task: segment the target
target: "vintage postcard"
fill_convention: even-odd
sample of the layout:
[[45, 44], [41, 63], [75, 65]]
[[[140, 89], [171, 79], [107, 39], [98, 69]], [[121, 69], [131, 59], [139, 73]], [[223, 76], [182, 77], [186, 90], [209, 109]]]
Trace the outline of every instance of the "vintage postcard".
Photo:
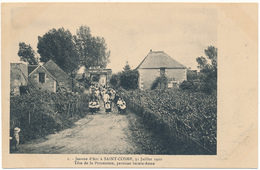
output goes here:
[[252, 3], [126, 3], [1, 3], [1, 11], [2, 104], [2, 146], [3, 168], [154, 168], [258, 168], [258, 112], [257, 108], [258, 80], [258, 3]]

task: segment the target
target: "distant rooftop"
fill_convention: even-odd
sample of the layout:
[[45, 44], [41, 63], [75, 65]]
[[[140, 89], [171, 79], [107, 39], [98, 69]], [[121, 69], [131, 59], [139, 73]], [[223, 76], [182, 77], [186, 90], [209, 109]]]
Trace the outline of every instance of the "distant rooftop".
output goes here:
[[186, 68], [186, 67], [177, 61], [172, 58], [167, 54], [163, 51], [154, 51], [150, 50], [150, 51], [146, 57], [144, 59], [138, 66], [137, 69], [162, 68], [184, 69]]

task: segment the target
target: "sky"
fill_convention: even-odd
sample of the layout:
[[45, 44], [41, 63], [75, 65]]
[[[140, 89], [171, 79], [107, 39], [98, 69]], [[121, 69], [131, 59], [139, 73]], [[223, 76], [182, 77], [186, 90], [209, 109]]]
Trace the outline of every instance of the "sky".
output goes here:
[[12, 57], [11, 62], [15, 62], [19, 61], [18, 52], [19, 46], [19, 42], [24, 42], [31, 45], [34, 50], [37, 51], [38, 36], [42, 36], [52, 28], [64, 28], [70, 30], [72, 34], [75, 34], [77, 29], [82, 25], [90, 27], [93, 36], [105, 37], [108, 49], [111, 51], [110, 62], [107, 67], [112, 69], [113, 73], [121, 71], [127, 61], [132, 68], [136, 68], [152, 48], [153, 51], [163, 51], [182, 64], [193, 69], [197, 69], [196, 57], [205, 56], [204, 51], [208, 46], [212, 45], [217, 47], [218, 28], [217, 27], [218, 22], [217, 18], [218, 16], [217, 9], [210, 5], [200, 4], [152, 3], [62, 3], [39, 3], [37, 4], [20, 4], [12, 7], [11, 12], [11, 51]]

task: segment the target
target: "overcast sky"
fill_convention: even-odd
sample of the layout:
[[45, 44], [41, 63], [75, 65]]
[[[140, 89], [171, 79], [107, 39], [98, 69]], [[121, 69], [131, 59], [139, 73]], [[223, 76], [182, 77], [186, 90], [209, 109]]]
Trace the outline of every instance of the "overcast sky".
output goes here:
[[133, 69], [141, 62], [151, 49], [155, 51], [163, 51], [182, 64], [193, 69], [197, 68], [196, 57], [205, 56], [204, 49], [211, 45], [217, 46], [217, 10], [209, 5], [197, 4], [180, 4], [166, 3], [162, 4], [154, 3], [131, 4], [113, 3], [101, 3], [97, 4], [91, 3], [80, 4], [67, 3], [63, 4], [38, 4], [36, 5], [22, 4], [11, 9], [11, 26], [12, 44], [11, 42], [12, 56], [11, 62], [16, 62], [20, 60], [17, 54], [19, 47], [19, 42], [24, 42], [31, 45], [34, 50], [37, 51], [38, 36], [42, 36], [49, 30], [53, 28], [57, 29], [63, 27], [70, 30], [72, 34], [75, 34], [77, 29], [82, 25], [89, 26], [93, 36], [100, 36], [105, 38], [108, 48], [111, 52], [110, 61], [107, 68], [111, 68], [113, 72], [121, 71], [127, 60]]

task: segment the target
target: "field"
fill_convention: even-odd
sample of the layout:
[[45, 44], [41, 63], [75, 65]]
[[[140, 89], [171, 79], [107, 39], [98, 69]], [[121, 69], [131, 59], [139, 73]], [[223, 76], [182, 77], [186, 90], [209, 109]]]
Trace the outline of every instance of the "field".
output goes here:
[[[119, 88], [119, 94], [126, 100], [128, 116], [125, 117], [130, 123], [124, 122], [130, 125], [124, 129], [132, 132], [129, 139], [133, 138], [138, 147], [143, 149], [141, 153], [158, 154], [191, 155], [215, 155], [217, 142], [217, 97], [216, 93], [210, 95], [199, 92], [191, 92], [180, 90], [172, 90], [126, 91]], [[38, 92], [30, 95], [12, 96], [10, 99], [10, 130], [17, 126], [21, 128], [22, 132], [20, 136], [21, 143], [25, 143], [34, 139], [40, 138], [44, 138], [49, 134], [54, 134], [65, 129], [75, 127], [74, 122], [80, 119], [87, 120], [89, 95], [85, 94], [57, 93]], [[104, 111], [92, 117], [96, 118], [100, 115], [107, 116]], [[114, 109], [114, 113], [109, 116], [112, 117], [119, 114]], [[67, 140], [65, 135], [62, 140]], [[84, 125], [88, 125], [87, 121]], [[12, 137], [12, 130], [10, 134]]]
[[179, 90], [167, 90], [163, 91], [157, 90], [152, 91], [122, 91], [121, 94], [125, 99], [127, 101], [128, 107], [141, 117], [142, 117], [144, 123], [160, 135], [166, 136], [166, 138], [170, 138], [175, 141], [175, 145], [183, 147], [192, 148], [191, 150], [181, 154], [216, 154], [217, 132], [217, 95], [215, 94], [208, 95], [200, 92], [190, 92]]

